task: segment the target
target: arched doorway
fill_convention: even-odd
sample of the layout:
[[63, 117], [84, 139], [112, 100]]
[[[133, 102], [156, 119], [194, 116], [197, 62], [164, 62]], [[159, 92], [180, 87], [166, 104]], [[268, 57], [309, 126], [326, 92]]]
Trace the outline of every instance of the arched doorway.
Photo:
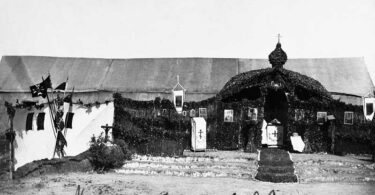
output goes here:
[[277, 137], [272, 139], [278, 139], [277, 143], [278, 142], [281, 141], [281, 145], [284, 145], [286, 134], [287, 125], [288, 117], [288, 101], [284, 90], [278, 89], [269, 88], [265, 97], [264, 112], [264, 118], [267, 123], [269, 123], [275, 119], [281, 123], [281, 124], [277, 126], [283, 126], [282, 132], [280, 131], [275, 133], [275, 132], [267, 134], [268, 138], [266, 139], [271, 139], [271, 137], [275, 136]]

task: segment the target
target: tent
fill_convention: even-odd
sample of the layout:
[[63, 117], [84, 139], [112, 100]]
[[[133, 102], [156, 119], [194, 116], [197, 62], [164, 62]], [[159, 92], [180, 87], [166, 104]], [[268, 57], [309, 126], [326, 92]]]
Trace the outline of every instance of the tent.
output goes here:
[[[43, 108], [39, 109], [34, 107], [32, 108], [17, 108], [15, 116], [13, 121], [16, 134], [14, 145], [15, 149], [15, 169], [29, 162], [46, 158], [50, 159], [53, 157], [56, 141], [56, 134], [52, 126], [50, 108], [45, 104]], [[71, 110], [73, 114], [71, 128], [67, 128], [65, 132], [65, 138], [67, 141], [67, 146], [64, 150], [68, 156], [74, 156], [85, 151], [89, 148], [89, 142], [92, 136], [98, 136], [105, 132], [100, 126], [107, 124], [112, 124], [114, 109], [113, 102], [106, 104], [93, 105], [91, 108], [78, 104], [74, 104]], [[111, 130], [108, 134], [111, 135]], [[44, 118], [41, 121], [40, 118]]]

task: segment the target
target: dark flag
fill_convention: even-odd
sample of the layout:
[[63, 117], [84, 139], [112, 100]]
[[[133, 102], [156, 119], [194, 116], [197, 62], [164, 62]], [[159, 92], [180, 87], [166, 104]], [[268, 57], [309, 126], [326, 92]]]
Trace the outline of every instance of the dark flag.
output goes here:
[[48, 88], [52, 88], [51, 80], [49, 75], [44, 81], [40, 83], [32, 86], [30, 86], [31, 94], [32, 92], [32, 97], [35, 97], [42, 96], [44, 99], [47, 95], [47, 90]]
[[57, 91], [65, 91], [66, 87], [66, 82], [61, 83], [58, 87], [57, 87], [53, 90]]
[[72, 94], [67, 95], [66, 97], [64, 97], [63, 101], [67, 103], [71, 103], [72, 101]]

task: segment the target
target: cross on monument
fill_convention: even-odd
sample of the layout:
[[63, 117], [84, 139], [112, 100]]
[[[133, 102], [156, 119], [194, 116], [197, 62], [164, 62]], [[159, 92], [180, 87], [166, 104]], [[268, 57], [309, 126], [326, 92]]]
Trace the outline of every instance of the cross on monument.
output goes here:
[[277, 138], [278, 133], [275, 131], [272, 133], [270, 134], [274, 136]]
[[200, 128], [199, 135], [200, 139], [202, 139], [202, 133], [203, 133], [201, 129]]
[[106, 126], [101, 126], [101, 129], [102, 127], [105, 131], [105, 141], [104, 139], [105, 143], [106, 143], [108, 139], [108, 131], [114, 127], [112, 126], [108, 126], [108, 124], [104, 125]]
[[279, 34], [277, 35], [278, 39], [278, 43], [280, 43], [280, 38], [283, 37]]

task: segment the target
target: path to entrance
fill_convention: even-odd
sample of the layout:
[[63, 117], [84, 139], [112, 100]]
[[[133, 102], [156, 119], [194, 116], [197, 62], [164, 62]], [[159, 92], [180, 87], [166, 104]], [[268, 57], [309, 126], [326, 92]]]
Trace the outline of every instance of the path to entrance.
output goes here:
[[276, 183], [289, 182], [297, 182], [297, 176], [295, 175], [295, 171], [293, 163], [288, 152], [284, 150], [275, 148], [274, 149], [270, 148], [261, 149], [258, 163], [259, 167], [258, 168], [258, 172], [255, 178], [261, 181], [276, 182]]

